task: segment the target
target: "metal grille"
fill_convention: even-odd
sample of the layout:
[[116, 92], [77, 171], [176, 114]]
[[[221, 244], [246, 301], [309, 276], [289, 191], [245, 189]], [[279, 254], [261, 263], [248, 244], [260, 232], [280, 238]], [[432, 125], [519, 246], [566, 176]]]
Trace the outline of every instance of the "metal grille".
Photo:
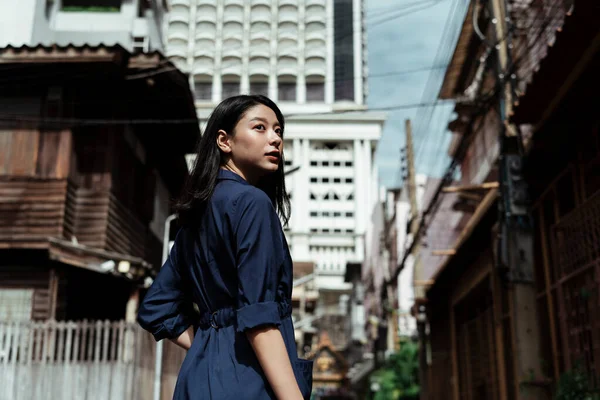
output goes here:
[[557, 296], [558, 310], [564, 354], [568, 355], [566, 360], [567, 368], [574, 367], [577, 363], [585, 367], [590, 375], [594, 387], [599, 387], [600, 355], [600, 293], [599, 289], [600, 269], [600, 193], [598, 193], [563, 218], [553, 228], [553, 246], [555, 253], [553, 269], [557, 278]]

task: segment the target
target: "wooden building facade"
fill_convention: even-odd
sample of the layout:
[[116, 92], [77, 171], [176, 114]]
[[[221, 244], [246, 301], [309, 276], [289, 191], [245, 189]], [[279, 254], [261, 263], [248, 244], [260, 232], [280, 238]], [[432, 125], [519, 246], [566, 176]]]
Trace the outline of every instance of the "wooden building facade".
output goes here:
[[199, 133], [192, 96], [185, 76], [158, 53], [132, 55], [119, 46], [85, 46], [0, 48], [0, 261], [0, 317], [26, 320], [61, 319], [124, 319], [128, 301], [136, 298], [138, 290], [161, 262], [164, 221], [170, 213], [170, 201], [178, 194], [187, 175], [186, 153], [193, 152]]
[[[459, 100], [455, 109], [459, 117], [448, 126], [455, 136], [449, 152], [459, 158], [464, 188], [474, 185], [466, 192], [474, 201], [473, 208], [456, 227], [458, 235], [455, 244], [439, 262], [423, 303], [427, 310], [428, 334], [422, 336], [426, 356], [422, 365], [424, 376], [422, 399], [549, 399], [565, 388], [563, 381], [580, 378], [592, 390], [600, 390], [600, 329], [598, 316], [600, 300], [600, 247], [598, 243], [600, 199], [600, 96], [600, 29], [598, 22], [600, 8], [591, 0], [560, 1], [548, 0], [534, 3], [509, 2], [514, 28], [513, 66], [518, 82], [516, 99], [509, 117], [524, 131], [525, 157], [524, 176], [530, 187], [533, 240], [533, 283], [525, 283], [507, 277], [512, 272], [499, 265], [498, 226], [498, 190], [493, 186], [497, 182], [498, 142], [501, 126], [493, 97], [486, 111], [477, 116], [465, 93], [480, 84], [481, 94], [494, 89], [494, 72], [478, 75], [478, 70], [486, 56], [487, 46], [476, 35], [473, 18], [484, 32], [493, 28], [485, 14], [469, 8], [440, 96]], [[572, 398], [584, 398], [582, 392], [571, 392]], [[458, 152], [460, 142], [467, 144], [464, 151]]]

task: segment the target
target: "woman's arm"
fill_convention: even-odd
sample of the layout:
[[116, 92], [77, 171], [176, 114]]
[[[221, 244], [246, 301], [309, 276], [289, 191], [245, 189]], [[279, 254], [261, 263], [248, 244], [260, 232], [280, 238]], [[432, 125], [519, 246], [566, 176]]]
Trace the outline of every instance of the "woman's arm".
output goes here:
[[236, 254], [238, 282], [236, 315], [237, 331], [245, 333], [267, 378], [268, 382], [279, 400], [302, 400], [303, 396], [298, 386], [287, 349], [281, 333], [277, 327], [281, 324], [281, 305], [277, 296], [281, 273], [285, 259], [285, 243], [280, 221], [268, 196], [259, 189], [252, 189], [239, 198], [234, 207], [235, 215], [232, 219], [235, 223]]
[[277, 398], [281, 400], [293, 400], [295, 399], [302, 400], [303, 398], [296, 380], [281, 332], [275, 327], [267, 327], [265, 328], [259, 328], [247, 331], [246, 335], [251, 344], [263, 370]]
[[185, 350], [189, 350], [193, 342], [194, 337], [194, 333], [193, 326], [191, 326], [176, 338], [169, 340], [172, 342]]

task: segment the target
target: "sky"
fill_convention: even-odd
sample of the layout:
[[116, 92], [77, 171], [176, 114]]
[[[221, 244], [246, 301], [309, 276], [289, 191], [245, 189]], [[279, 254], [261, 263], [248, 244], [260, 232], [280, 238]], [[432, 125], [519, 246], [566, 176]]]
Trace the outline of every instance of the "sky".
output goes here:
[[[463, 0], [365, 0], [368, 44], [367, 48], [369, 73], [368, 84], [368, 104], [370, 109], [374, 110], [391, 106], [435, 103], [445, 71], [444, 67], [451, 57], [464, 15]], [[434, 106], [422, 107], [418, 115], [419, 107], [387, 110], [387, 119], [377, 151], [375, 161], [379, 168], [380, 184], [388, 188], [402, 186], [400, 169], [401, 163], [400, 150], [405, 144], [405, 119], [411, 119], [412, 124], [417, 173], [424, 173], [431, 176], [441, 176], [450, 161], [446, 151], [452, 134], [445, 128], [452, 117], [452, 104], [441, 102]], [[448, 20], [450, 28], [443, 33]]]

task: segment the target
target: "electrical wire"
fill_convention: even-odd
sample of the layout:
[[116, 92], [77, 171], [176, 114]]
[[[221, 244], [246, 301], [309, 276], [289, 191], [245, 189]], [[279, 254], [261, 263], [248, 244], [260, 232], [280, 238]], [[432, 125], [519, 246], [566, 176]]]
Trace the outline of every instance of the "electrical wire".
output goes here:
[[[423, 140], [420, 145], [417, 157], [419, 159], [427, 145], [426, 145], [428, 141]], [[445, 158], [442, 156], [437, 158], [438, 162], [434, 166], [434, 170], [437, 170], [440, 165], [440, 162]], [[446, 146], [444, 140], [436, 140], [439, 148]], [[539, 18], [534, 18], [529, 26], [532, 27], [536, 21], [539, 21]], [[434, 111], [433, 110], [428, 119], [430, 121], [434, 120], [433, 115]], [[507, 72], [505, 75], [509, 77], [513, 77], [513, 74]], [[547, 25], [549, 21], [542, 21], [542, 25], [546, 24]], [[510, 35], [506, 34], [504, 38], [501, 38], [504, 40]], [[484, 41], [488, 46], [490, 45], [489, 41]], [[442, 151], [438, 149], [439, 151], [432, 152], [435, 154]], [[542, 34], [544, 30], [542, 29], [538, 37]], [[502, 40], [499, 40], [498, 43], [502, 43]], [[428, 170], [429, 174], [431, 174], [431, 170]], [[534, 43], [537, 41], [535, 40], [532, 42]], [[545, 20], [548, 18], [543, 18]]]
[[[19, 123], [29, 123], [60, 124], [74, 126], [105, 125], [176, 125], [184, 124], [198, 123], [198, 119], [129, 119], [117, 118], [113, 119], [107, 118], [48, 118], [22, 114], [0, 113], [0, 121]], [[369, 109], [375, 111], [384, 111], [406, 109], [428, 106], [428, 104], [415, 103], [413, 104], [402, 104]], [[285, 114], [286, 118], [297, 116], [307, 116], [330, 115], [361, 112], [360, 110], [338, 110], [331, 112], [317, 113]]]
[[[48, 86], [47, 78], [63, 78], [71, 81], [76, 78], [95, 76], [99, 76], [98, 72], [88, 72], [90, 71], [77, 74], [71, 74], [64, 72], [45, 73], [28, 75], [20, 75], [4, 79], [0, 79], [0, 87], [18, 86], [23, 87]], [[366, 79], [375, 79], [406, 75], [446, 68], [444, 65], [433, 65], [423, 67], [390, 71], [343, 79], [338, 79], [332, 78], [323, 80], [324, 83], [332, 82], [341, 82], [356, 81]], [[157, 67], [138, 69], [139, 73], [132, 74], [123, 76], [125, 80], [133, 80], [142, 79], [170, 71], [159, 71], [155, 73]], [[108, 75], [111, 71], [105, 71], [103, 75]], [[168, 64], [168, 60], [164, 60], [163, 65]], [[144, 74], [144, 71], [149, 71], [147, 75]], [[19, 83], [24, 80], [26, 83]], [[4, 71], [0, 68], [0, 73]], [[41, 80], [36, 82], [36, 78]], [[3, 85], [2, 82], [8, 82]], [[172, 69], [177, 71], [177, 68]]]
[[[429, 213], [435, 213], [434, 208], [437, 209], [439, 206], [435, 196], [434, 197], [423, 214], [417, 235], [416, 234], [410, 248], [407, 252], [406, 250], [404, 259], [400, 265], [404, 265], [406, 255], [411, 253], [412, 248], [419, 239], [419, 233], [426, 224], [426, 218]], [[471, 136], [476, 135], [479, 130], [485, 121], [485, 117], [480, 118], [480, 122], [478, 127], [472, 130]], [[495, 91], [500, 92], [505, 84], [504, 80], [498, 79]], [[511, 74], [504, 73], [505, 79], [511, 79], [512, 71], [505, 71]], [[452, 170], [449, 168], [444, 178], [445, 181], [448, 176], [453, 174]], [[510, 69], [514, 69], [514, 66], [519, 64], [518, 57], [516, 62], [514, 62], [510, 65]], [[539, 30], [538, 37], [539, 37], [544, 33], [546, 33], [546, 28]], [[466, 148], [469, 146], [464, 146], [465, 140], [464, 136], [461, 141], [461, 148]], [[455, 160], [461, 157], [455, 157], [452, 162], [450, 167], [455, 166], [454, 160]], [[527, 48], [521, 52], [527, 54], [528, 53]], [[489, 96], [490, 99], [495, 99], [495, 95]], [[503, 40], [510, 37], [508, 33]], [[443, 185], [443, 180], [440, 186], [440, 189]], [[548, 24], [552, 21], [547, 21], [546, 24]], [[535, 39], [532, 43], [536, 43]], [[473, 121], [474, 117], [470, 120]], [[487, 44], [487, 41], [483, 42]]]
[[[438, 95], [440, 85], [442, 84], [445, 71], [438, 74], [437, 71], [432, 71], [427, 81], [422, 97], [423, 102], [433, 101], [435, 103], [431, 107], [420, 109], [415, 118], [416, 122], [415, 127], [415, 141], [417, 144], [415, 162], [416, 167], [421, 169], [422, 156], [426, 148], [430, 148], [435, 134], [430, 128], [435, 111], [441, 100]], [[441, 40], [435, 58], [435, 64], [449, 65], [452, 51], [460, 33], [459, 23], [461, 24], [463, 12], [464, 4], [459, 0], [455, 0], [444, 27]], [[435, 142], [435, 146], [441, 148], [441, 144], [439, 140]]]

